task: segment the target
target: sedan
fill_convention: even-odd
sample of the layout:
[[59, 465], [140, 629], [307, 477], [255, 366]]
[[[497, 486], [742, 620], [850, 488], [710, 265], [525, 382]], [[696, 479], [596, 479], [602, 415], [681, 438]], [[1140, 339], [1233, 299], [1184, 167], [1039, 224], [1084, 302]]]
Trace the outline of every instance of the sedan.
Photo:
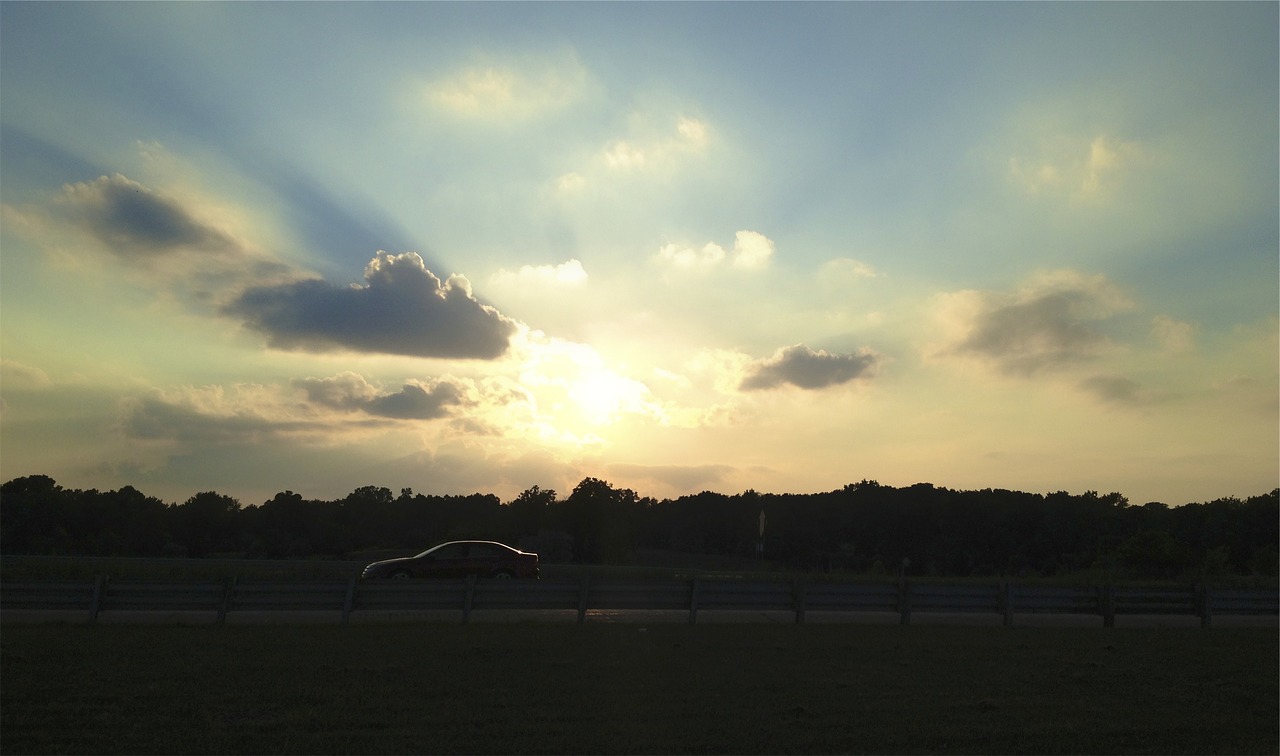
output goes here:
[[470, 576], [501, 578], [539, 578], [539, 559], [536, 553], [524, 552], [497, 542], [487, 541], [454, 541], [441, 544], [414, 556], [375, 562], [365, 567], [362, 577], [399, 579], [416, 578], [458, 578]]

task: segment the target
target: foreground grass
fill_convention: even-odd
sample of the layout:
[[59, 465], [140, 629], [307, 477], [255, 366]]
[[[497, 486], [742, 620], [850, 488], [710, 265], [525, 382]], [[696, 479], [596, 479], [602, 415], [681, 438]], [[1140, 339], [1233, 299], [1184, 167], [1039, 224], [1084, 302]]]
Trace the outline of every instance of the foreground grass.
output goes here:
[[392, 624], [340, 626], [6, 626], [0, 636], [0, 750], [7, 753], [623, 753], [1276, 753], [1279, 661], [1274, 629], [1079, 629], [834, 625], [727, 625]]

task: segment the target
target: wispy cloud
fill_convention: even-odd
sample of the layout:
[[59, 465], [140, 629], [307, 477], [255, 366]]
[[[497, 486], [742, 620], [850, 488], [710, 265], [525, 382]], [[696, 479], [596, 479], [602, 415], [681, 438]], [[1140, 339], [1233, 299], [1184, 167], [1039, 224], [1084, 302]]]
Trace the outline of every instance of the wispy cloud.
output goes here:
[[465, 67], [426, 83], [422, 90], [428, 103], [438, 110], [463, 118], [480, 120], [523, 119], [533, 118], [564, 107], [579, 98], [591, 79], [574, 54], [565, 54], [554, 58], [501, 62], [494, 61]]
[[236, 242], [219, 230], [202, 222], [178, 202], [120, 174], [65, 186], [55, 203], [68, 219], [99, 240], [113, 253], [123, 258], [133, 260], [187, 250], [210, 254], [239, 252], [239, 247]]
[[1071, 271], [1060, 271], [1039, 276], [1015, 293], [965, 291], [943, 297], [941, 312], [943, 329], [950, 332], [949, 340], [941, 348], [941, 354], [973, 357], [988, 362], [1007, 374], [1026, 376], [1095, 359], [1110, 342], [1098, 324], [1131, 307], [1131, 303], [1118, 288], [1101, 276], [1087, 276]]
[[1017, 156], [1009, 158], [1008, 177], [1013, 185], [1030, 194], [1058, 195], [1077, 201], [1098, 200], [1122, 184], [1127, 175], [1151, 159], [1147, 149], [1136, 141], [1119, 139], [1106, 135], [1098, 135], [1089, 140], [1073, 140], [1059, 137], [1052, 147], [1044, 146], [1030, 156]]

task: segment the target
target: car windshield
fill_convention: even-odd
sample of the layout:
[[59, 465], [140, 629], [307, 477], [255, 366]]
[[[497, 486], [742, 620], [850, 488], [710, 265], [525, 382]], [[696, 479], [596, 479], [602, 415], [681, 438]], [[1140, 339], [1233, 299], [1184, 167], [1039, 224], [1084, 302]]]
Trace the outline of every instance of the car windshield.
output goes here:
[[468, 543], [451, 542], [437, 545], [423, 552], [414, 557], [415, 559], [430, 556], [439, 559], [454, 559], [466, 557]]

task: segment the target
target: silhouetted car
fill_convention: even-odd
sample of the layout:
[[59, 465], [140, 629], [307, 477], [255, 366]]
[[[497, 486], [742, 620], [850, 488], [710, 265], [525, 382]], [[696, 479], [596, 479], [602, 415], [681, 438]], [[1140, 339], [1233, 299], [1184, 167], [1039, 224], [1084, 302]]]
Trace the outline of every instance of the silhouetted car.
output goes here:
[[501, 578], [536, 578], [540, 576], [538, 554], [518, 550], [497, 542], [485, 541], [454, 541], [438, 545], [415, 556], [375, 562], [366, 566], [362, 578], [457, 578], [471, 576]]

